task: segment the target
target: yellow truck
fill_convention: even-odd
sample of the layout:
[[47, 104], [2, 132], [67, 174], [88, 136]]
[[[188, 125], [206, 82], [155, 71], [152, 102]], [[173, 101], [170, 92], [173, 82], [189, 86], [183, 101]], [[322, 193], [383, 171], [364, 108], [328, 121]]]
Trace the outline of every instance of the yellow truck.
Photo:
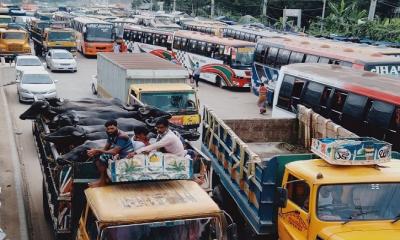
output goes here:
[[193, 181], [181, 180], [150, 182], [135, 183], [122, 185], [113, 185], [102, 187], [85, 189], [87, 203], [79, 222], [79, 227], [76, 240], [101, 239], [152, 239], [165, 240], [169, 239], [180, 240], [194, 240], [207, 239], [224, 240], [231, 239], [235, 230], [227, 232], [233, 225], [228, 228], [224, 213], [200, 186]]
[[65, 27], [66, 24], [63, 22], [56, 22], [40, 20], [32, 20], [30, 27], [30, 32], [34, 45], [35, 52], [37, 56], [43, 56], [51, 49], [64, 49], [69, 51], [75, 55], [76, 53], [76, 39], [75, 32], [73, 29]]
[[187, 129], [197, 129], [200, 123], [199, 106], [199, 101], [197, 97], [196, 90], [188, 84], [188, 73], [186, 69], [169, 61], [157, 57], [151, 54], [145, 53], [99, 53], [97, 63], [97, 77], [96, 81], [92, 83], [92, 91], [103, 97], [110, 98], [117, 98], [129, 105], [137, 104], [154, 106], [166, 112], [171, 113], [172, 117], [170, 121]]
[[[297, 119], [250, 119], [222, 120], [212, 110], [205, 108], [203, 123], [202, 151], [210, 157], [214, 173], [213, 179], [214, 197], [221, 208], [227, 211], [234, 219], [237, 225], [239, 239], [318, 240], [373, 240], [380, 239], [391, 240], [400, 239], [400, 154], [390, 151], [390, 144], [370, 138], [353, 137], [350, 132], [314, 113], [308, 115], [297, 122]], [[333, 138], [313, 139], [310, 144], [299, 145], [298, 138], [309, 140], [312, 134], [322, 135], [333, 130], [332, 136], [347, 136], [338, 140]], [[300, 116], [306, 113], [299, 111]]]
[[0, 27], [0, 57], [4, 57], [6, 61], [8, 61], [12, 60], [18, 55], [31, 54], [31, 49], [29, 43], [29, 39], [28, 34], [27, 32], [23, 30], [9, 29], [1, 29]]

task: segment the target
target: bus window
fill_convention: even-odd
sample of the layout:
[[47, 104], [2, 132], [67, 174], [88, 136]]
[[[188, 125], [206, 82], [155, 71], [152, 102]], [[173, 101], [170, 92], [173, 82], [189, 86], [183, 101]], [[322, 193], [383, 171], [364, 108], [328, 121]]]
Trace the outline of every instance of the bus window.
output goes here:
[[359, 135], [363, 134], [365, 130], [364, 119], [364, 114], [368, 99], [367, 97], [351, 93], [349, 93], [346, 100], [343, 108], [342, 121], [342, 126]]
[[289, 59], [289, 64], [297, 63], [301, 63], [304, 62], [304, 53], [296, 52], [292, 52]]
[[340, 61], [339, 65], [342, 66], [348, 67], [352, 67], [353, 64], [351, 62], [341, 61]]
[[329, 60], [328, 64], [339, 65], [340, 63], [340, 61], [338, 60], [333, 59], [329, 59]]
[[390, 126], [390, 130], [391, 129], [400, 133], [400, 107], [396, 107], [396, 108], [393, 115]]
[[291, 102], [290, 100], [292, 95], [295, 79], [294, 77], [289, 75], [285, 75], [281, 85], [278, 98], [277, 105], [278, 106], [284, 109], [292, 111], [291, 110], [291, 106], [290, 108]]
[[336, 90], [332, 99], [331, 105], [331, 109], [330, 118], [335, 122], [340, 124], [341, 120], [341, 117], [344, 104], [347, 97], [347, 93], [342, 91]]
[[322, 94], [324, 89], [324, 85], [314, 82], [309, 82], [307, 86], [306, 87], [304, 95], [302, 99], [302, 103], [304, 103], [304, 105], [311, 108], [317, 112], [319, 113], [319, 110], [318, 105], [321, 99]]
[[181, 38], [177, 37], [174, 38], [173, 48], [179, 50], [181, 49]]
[[318, 61], [318, 63], [324, 63], [329, 64], [330, 63], [330, 59], [329, 58], [321, 57], [320, 57]]
[[187, 48], [187, 44], [188, 40], [186, 38], [182, 38], [181, 41], [181, 48], [182, 50], [186, 50]]
[[393, 149], [397, 151], [399, 151], [400, 149], [400, 108], [398, 105], [395, 110], [391, 121], [390, 128], [385, 137], [385, 140], [389, 142], [393, 143]]
[[206, 47], [205, 52], [206, 50], [206, 56], [211, 57], [214, 50], [213, 44], [211, 43], [206, 43]]
[[293, 85], [293, 89], [291, 99], [291, 108], [297, 108], [297, 104], [301, 103], [300, 102], [300, 98], [303, 91], [303, 88], [306, 82], [305, 80], [298, 78], [296, 78]]
[[189, 42], [188, 51], [192, 53], [196, 53], [197, 49], [197, 41], [195, 40], [189, 40]]
[[381, 101], [375, 100], [372, 104], [371, 108], [368, 113], [367, 117], [367, 121], [368, 125], [367, 127], [368, 135], [379, 139], [383, 139], [386, 131], [388, 128], [389, 130], [390, 122], [394, 113], [395, 107], [394, 105], [387, 103]]
[[266, 45], [258, 44], [256, 48], [255, 55], [255, 61], [261, 63], [263, 62], [264, 56], [266, 52], [267, 48], [267, 46]]
[[276, 68], [280, 68], [280, 67], [288, 64], [288, 62], [291, 52], [290, 50], [282, 49], [280, 49], [278, 53], [278, 55], [276, 61]]
[[206, 43], [204, 42], [200, 42], [199, 41], [197, 50], [198, 54], [205, 56], [206, 54], [207, 56], [206, 47]]
[[265, 60], [265, 64], [269, 66], [274, 66], [276, 58], [278, 53], [278, 49], [273, 47], [269, 48], [268, 54], [266, 56]]
[[332, 88], [328, 87], [325, 87], [325, 89], [323, 91], [319, 105], [320, 107], [320, 114], [325, 117], [328, 118], [329, 116], [328, 111], [328, 107], [329, 99], [331, 95], [332, 91]]
[[319, 58], [318, 56], [312, 55], [306, 55], [306, 57], [305, 62], [308, 63], [317, 63]]

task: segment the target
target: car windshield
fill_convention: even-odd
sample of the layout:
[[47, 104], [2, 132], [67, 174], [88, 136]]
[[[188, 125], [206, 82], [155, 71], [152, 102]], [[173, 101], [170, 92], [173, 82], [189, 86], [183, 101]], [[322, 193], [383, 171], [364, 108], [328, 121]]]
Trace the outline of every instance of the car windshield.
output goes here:
[[52, 58], [55, 59], [73, 59], [73, 55], [69, 52], [53, 52]]
[[89, 41], [109, 42], [112, 42], [113, 40], [113, 36], [112, 31], [113, 25], [111, 24], [87, 24], [86, 36], [86, 40]]
[[17, 62], [17, 64], [15, 65], [20, 66], [42, 66], [42, 64], [40, 60], [35, 58], [31, 58], [27, 59], [18, 59]]
[[318, 193], [317, 210], [317, 214], [320, 220], [327, 221], [347, 221], [370, 220], [387, 220], [394, 219], [400, 215], [400, 206], [399, 202], [400, 196], [400, 183], [368, 183], [366, 184], [354, 184], [332, 185], [325, 185], [320, 187]]
[[19, 32], [6, 32], [2, 33], [2, 39], [16, 39], [21, 40], [25, 39], [25, 33]]
[[11, 18], [0, 18], [0, 24], [6, 24], [11, 23]]
[[51, 41], [74, 41], [75, 39], [74, 33], [72, 32], [49, 32], [48, 36], [48, 40]]
[[204, 218], [198, 219], [172, 221], [155, 223], [119, 226], [105, 228], [102, 232], [100, 240], [136, 239], [141, 240], [149, 239], [154, 240], [189, 240], [187, 239], [196, 240], [221, 239], [222, 237], [219, 228], [219, 224], [216, 218]]
[[156, 107], [164, 111], [172, 113], [195, 111], [197, 110], [195, 93], [191, 92], [156, 92], [152, 93], [142, 93], [141, 97], [141, 101], [146, 104]]
[[[250, 67], [253, 61], [254, 51], [254, 47], [242, 47], [238, 48], [235, 48], [232, 53], [232, 67]], [[236, 57], [235, 55], [236, 53]]]
[[22, 78], [22, 83], [25, 84], [52, 84], [53, 82], [50, 77], [49, 75], [45, 74], [24, 74]]

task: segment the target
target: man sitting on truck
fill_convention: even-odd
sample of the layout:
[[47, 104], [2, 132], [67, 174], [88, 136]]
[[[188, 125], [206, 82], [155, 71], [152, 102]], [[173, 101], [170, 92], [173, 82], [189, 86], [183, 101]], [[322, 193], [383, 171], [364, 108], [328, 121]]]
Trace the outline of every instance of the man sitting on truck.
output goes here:
[[139, 149], [128, 155], [128, 157], [132, 157], [134, 154], [138, 154], [146, 152], [150, 152], [154, 150], [158, 150], [165, 153], [169, 153], [184, 157], [186, 154], [186, 150], [185, 150], [182, 142], [177, 135], [172, 132], [169, 128], [169, 123], [167, 119], [161, 118], [156, 122], [156, 127], [158, 134], [156, 142], [145, 147]]
[[107, 142], [103, 149], [91, 149], [87, 151], [88, 157], [95, 157], [95, 163], [98, 170], [100, 174], [100, 178], [95, 182], [89, 184], [90, 187], [98, 187], [103, 186], [107, 183], [108, 179], [106, 171], [108, 166], [108, 160], [112, 159], [119, 154], [119, 158], [125, 158], [128, 154], [128, 153], [133, 151], [133, 145], [131, 140], [127, 134], [122, 131], [118, 129], [116, 120], [110, 120], [105, 123], [106, 132], [108, 137]]

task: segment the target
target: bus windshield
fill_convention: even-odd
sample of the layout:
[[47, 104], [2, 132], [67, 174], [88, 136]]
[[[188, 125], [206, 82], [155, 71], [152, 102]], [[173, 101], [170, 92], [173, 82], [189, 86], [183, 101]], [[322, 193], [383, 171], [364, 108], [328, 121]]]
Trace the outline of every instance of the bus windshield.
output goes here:
[[383, 63], [379, 64], [368, 64], [365, 66], [365, 70], [377, 73], [377, 74], [388, 75], [392, 75], [398, 77], [399, 77], [400, 73], [400, 63], [388, 63], [386, 64]]
[[[234, 67], [250, 67], [253, 61], [254, 51], [254, 47], [238, 47], [240, 48], [235, 48], [232, 53], [232, 62], [231, 66]], [[236, 52], [236, 57], [235, 55]]]
[[196, 240], [222, 239], [221, 233], [217, 219], [213, 218], [203, 218], [199, 219], [183, 220], [143, 224], [139, 224], [110, 227], [104, 229], [101, 234], [101, 240], [133, 239], [170, 240], [168, 239], [181, 240], [185, 240], [189, 239]]
[[319, 218], [324, 221], [348, 221], [371, 220], [392, 220], [396, 218], [400, 215], [400, 204], [398, 204], [398, 199], [400, 199], [400, 183], [367, 183], [363, 184], [350, 184], [324, 185], [319, 188], [317, 206], [317, 214]]
[[72, 32], [49, 32], [48, 36], [48, 40], [51, 41], [74, 41], [75, 39], [74, 33]]
[[112, 42], [113, 40], [113, 25], [111, 24], [92, 23], [86, 25], [86, 39], [87, 41], [104, 42]]
[[25, 39], [25, 33], [21, 32], [6, 32], [2, 34], [2, 39], [16, 39], [21, 40]]
[[172, 113], [189, 112], [197, 111], [196, 100], [194, 92], [148, 92], [141, 94], [141, 101], [146, 104], [156, 107], [164, 111]]

